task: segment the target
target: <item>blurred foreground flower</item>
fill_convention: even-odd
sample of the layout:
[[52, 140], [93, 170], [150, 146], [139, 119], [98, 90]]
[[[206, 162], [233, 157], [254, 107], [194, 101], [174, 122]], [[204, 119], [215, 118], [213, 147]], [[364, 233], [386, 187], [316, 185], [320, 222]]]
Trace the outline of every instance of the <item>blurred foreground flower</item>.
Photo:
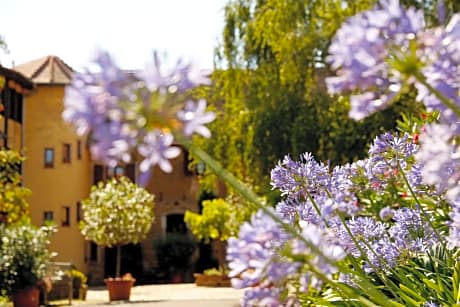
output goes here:
[[209, 84], [209, 79], [201, 72], [193, 69], [190, 64], [178, 61], [171, 70], [162, 66], [158, 54], [154, 53], [152, 62], [143, 70], [132, 74], [120, 69], [107, 52], [99, 51], [95, 56], [93, 69], [87, 69], [83, 72], [75, 73], [71, 85], [66, 88], [63, 117], [65, 121], [72, 123], [79, 135], [89, 134], [90, 148], [93, 158], [112, 166], [120, 162], [128, 163], [140, 158], [141, 183], [146, 183], [152, 166], [157, 165], [165, 172], [171, 172], [172, 168], [169, 161], [180, 154], [180, 149], [174, 146], [174, 133], [180, 133], [187, 137], [197, 133], [205, 137], [210, 137], [210, 131], [204, 126], [215, 119], [215, 113], [205, 111], [207, 103], [203, 100], [194, 101], [187, 95], [187, 91], [200, 84]]
[[441, 121], [452, 125], [455, 132], [460, 132], [459, 118], [460, 114], [460, 72], [458, 68], [460, 64], [460, 14], [454, 15], [446, 26], [432, 29], [426, 29], [422, 10], [406, 9], [401, 7], [398, 0], [381, 0], [374, 8], [350, 18], [337, 32], [329, 49], [330, 54], [327, 59], [332, 69], [336, 70], [337, 76], [326, 78], [328, 90], [331, 94], [341, 94], [350, 93], [350, 117], [359, 120], [379, 110], [386, 108], [403, 93], [415, 86], [418, 91], [417, 100], [422, 101], [430, 111], [437, 110], [441, 111]]

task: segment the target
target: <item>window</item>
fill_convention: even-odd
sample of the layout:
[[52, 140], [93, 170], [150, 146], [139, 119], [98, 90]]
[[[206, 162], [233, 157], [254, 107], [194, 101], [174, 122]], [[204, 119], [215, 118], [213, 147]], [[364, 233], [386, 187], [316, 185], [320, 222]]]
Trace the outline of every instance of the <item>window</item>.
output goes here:
[[135, 182], [136, 168], [134, 163], [128, 163], [130, 164], [119, 165], [114, 167], [110, 167], [101, 165], [94, 165], [93, 170], [93, 184], [97, 184], [98, 182], [107, 180], [113, 177], [117, 178], [122, 176], [126, 176], [128, 178], [133, 182]]
[[77, 145], [76, 143], [77, 150], [76, 155], [77, 153], [77, 159], [80, 160], [82, 159], [82, 142], [81, 140], [77, 140]]
[[54, 166], [54, 149], [52, 148], [45, 148], [44, 153], [44, 167], [47, 168], [53, 168]]
[[70, 163], [71, 161], [71, 144], [65, 143], [63, 144], [62, 161], [64, 163]]
[[70, 226], [70, 207], [66, 206], [63, 206], [61, 212], [62, 212], [61, 219], [62, 217], [61, 224], [63, 226]]
[[76, 206], [76, 218], [77, 222], [80, 222], [82, 219], [83, 218], [82, 205], [80, 201], [77, 201]]
[[94, 165], [93, 170], [93, 184], [97, 184], [99, 182], [104, 180], [104, 166], [100, 165]]
[[54, 220], [54, 216], [53, 211], [44, 211], [43, 216], [43, 222], [53, 221]]
[[109, 167], [107, 170], [107, 176], [108, 178], [112, 178], [113, 177], [118, 178], [125, 175], [125, 170], [123, 166], [116, 166], [114, 167]]
[[118, 178], [125, 175], [125, 168], [121, 166], [117, 166], [116, 168], [115, 166], [114, 173], [114, 177]]

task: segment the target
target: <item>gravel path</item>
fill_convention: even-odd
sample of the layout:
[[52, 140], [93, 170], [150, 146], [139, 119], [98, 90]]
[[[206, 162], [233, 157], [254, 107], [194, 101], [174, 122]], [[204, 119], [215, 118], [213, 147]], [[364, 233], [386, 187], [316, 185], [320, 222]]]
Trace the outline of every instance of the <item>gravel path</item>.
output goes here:
[[131, 291], [131, 298], [129, 302], [113, 302], [109, 303], [108, 297], [108, 293], [105, 287], [91, 288], [88, 290], [86, 302], [74, 302], [81, 306], [98, 306], [105, 305], [124, 306], [133, 305], [137, 307], [150, 306], [182, 306], [186, 307], [199, 306], [207, 307], [216, 306], [237, 306], [243, 294], [242, 290], [225, 287], [198, 287], [194, 284], [163, 284], [159, 285], [145, 285], [133, 287]]

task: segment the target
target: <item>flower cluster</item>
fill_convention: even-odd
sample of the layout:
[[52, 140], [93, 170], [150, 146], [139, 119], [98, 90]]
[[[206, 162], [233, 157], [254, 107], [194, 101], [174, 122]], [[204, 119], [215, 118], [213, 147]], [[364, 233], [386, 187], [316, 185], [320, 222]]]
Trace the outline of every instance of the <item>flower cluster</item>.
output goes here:
[[[460, 62], [460, 14], [454, 15], [447, 26], [434, 29], [425, 29], [423, 13], [412, 8], [405, 9], [400, 6], [398, 0], [382, 0], [375, 8], [352, 17], [339, 29], [329, 49], [328, 61], [332, 68], [337, 71], [337, 76], [326, 79], [329, 92], [335, 94], [351, 92], [350, 101], [351, 106], [350, 118], [361, 119], [378, 110], [386, 108], [409, 85], [414, 84], [418, 91], [417, 100], [422, 101], [430, 111], [435, 110], [441, 111], [441, 121], [453, 125], [455, 131], [460, 132], [458, 122], [460, 99], [458, 94], [460, 73], [458, 69]], [[438, 93], [451, 100], [451, 104], [447, 106]]]
[[0, 294], [9, 296], [19, 290], [37, 286], [38, 282], [45, 276], [47, 263], [56, 255], [48, 250], [48, 246], [52, 235], [55, 231], [55, 226], [43, 226], [39, 228], [27, 223], [18, 223], [7, 226], [0, 224]]
[[[285, 304], [293, 298], [286, 294], [293, 279], [297, 278], [298, 291], [307, 291], [312, 288], [320, 289], [322, 284], [309, 270], [305, 270], [305, 259], [298, 255], [322, 255], [314, 259], [314, 265], [324, 273], [343, 281], [344, 277], [336, 274], [338, 269], [323, 259], [341, 260], [346, 255], [355, 258], [365, 272], [390, 271], [396, 266], [425, 252], [439, 241], [431, 224], [414, 199], [410, 197], [407, 183], [414, 185], [414, 190], [427, 191], [429, 186], [421, 184], [421, 175], [415, 156], [419, 150], [407, 133], [400, 135], [385, 133], [374, 140], [369, 149], [369, 158], [350, 164], [333, 168], [315, 161], [311, 154], [303, 154], [297, 162], [287, 156], [272, 170], [272, 186], [280, 190], [285, 198], [275, 206], [278, 216], [295, 227], [302, 238], [318, 248], [312, 251], [300, 238], [295, 238], [269, 217], [259, 212], [250, 223], [241, 227], [238, 239], [229, 240], [228, 258], [234, 278], [234, 286], [241, 288], [251, 286], [245, 296], [245, 304], [251, 305], [257, 297], [260, 304], [267, 296], [279, 304]], [[276, 274], [283, 268], [285, 275]]]
[[206, 111], [206, 104], [205, 100], [193, 101], [186, 92], [199, 84], [209, 84], [208, 78], [202, 73], [193, 69], [190, 64], [178, 61], [172, 69], [166, 70], [161, 64], [158, 54], [154, 53], [153, 60], [144, 70], [136, 72], [123, 71], [115, 63], [108, 53], [100, 51], [95, 55], [94, 66], [74, 75], [71, 85], [66, 88], [63, 117], [65, 121], [72, 123], [79, 135], [90, 134], [90, 148], [93, 159], [102, 161], [110, 165], [115, 165], [119, 162], [129, 162], [135, 157], [141, 157], [140, 169], [142, 181], [146, 182], [151, 166], [158, 165], [164, 172], [170, 172], [172, 168], [169, 160], [180, 155], [180, 149], [174, 146], [173, 132], [181, 131], [185, 137], [197, 133], [206, 137], [210, 137], [210, 132], [204, 125], [214, 120], [216, 114]]
[[[400, 7], [398, 0], [382, 0], [375, 8], [351, 18], [337, 33], [330, 48], [329, 62], [332, 68], [337, 70], [337, 76], [326, 79], [330, 93], [344, 93], [352, 90], [350, 116], [360, 119], [379, 109], [387, 106], [396, 92], [400, 91], [404, 85], [414, 84], [417, 94], [417, 99], [425, 104], [428, 111], [436, 111], [440, 113], [439, 122], [424, 127], [420, 137], [420, 149], [416, 158], [419, 163], [414, 166], [413, 173], [420, 172], [421, 176], [407, 176], [415, 188], [422, 182], [434, 186], [439, 194], [446, 193], [445, 197], [455, 208], [460, 200], [460, 153], [454, 139], [460, 132], [460, 14], [455, 14], [446, 25], [431, 29], [424, 29], [423, 13], [412, 8], [406, 9]], [[373, 169], [386, 175], [390, 170], [387, 165], [379, 170], [376, 164]], [[404, 164], [408, 157], [402, 156], [393, 163]], [[375, 179], [376, 186], [380, 184], [378, 175]]]
[[413, 41], [418, 32], [424, 28], [423, 12], [412, 9], [406, 10], [400, 7], [398, 0], [383, 0], [373, 9], [356, 15], [348, 19], [337, 32], [335, 37], [329, 49], [329, 55], [327, 59], [332, 69], [337, 70], [337, 76], [325, 79], [330, 93], [341, 93], [349, 91], [361, 90], [357, 93], [350, 96], [350, 118], [361, 119], [376, 111], [386, 108], [402, 89], [403, 83], [411, 80], [406, 80], [406, 75], [402, 72], [394, 69], [390, 62], [404, 62], [408, 56], [399, 52], [402, 50], [411, 51]]
[[[318, 291], [325, 294], [336, 288], [339, 297], [349, 297], [342, 293], [341, 283], [367, 291], [374, 286], [382, 286], [395, 301], [415, 305], [435, 306], [452, 303], [451, 297], [439, 295], [435, 287], [442, 284], [440, 274], [455, 279], [452, 261], [457, 261], [460, 244], [460, 152], [458, 144], [460, 108], [460, 14], [454, 15], [446, 26], [426, 30], [422, 11], [401, 8], [398, 0], [381, 0], [375, 7], [351, 18], [338, 30], [329, 50], [328, 62], [338, 75], [325, 79], [329, 92], [333, 94], [350, 93], [350, 117], [358, 120], [386, 107], [407, 89], [417, 90], [416, 99], [424, 103], [428, 112], [434, 111], [439, 116], [437, 123], [425, 124], [416, 135], [387, 133], [376, 138], [370, 147], [368, 159], [330, 169], [328, 165], [315, 161], [311, 154], [304, 154], [299, 161], [294, 161], [288, 156], [272, 170], [272, 186], [280, 191], [284, 199], [276, 205], [276, 214], [283, 222], [276, 223], [257, 215], [250, 225], [242, 228], [238, 239], [231, 241], [229, 259], [230, 265], [245, 268], [236, 276], [237, 285], [250, 286], [244, 303], [265, 302], [271, 307], [293, 302], [292, 297], [304, 297], [312, 289], [321, 289], [321, 280], [305, 285], [298, 276], [311, 280], [313, 275], [328, 279], [328, 288]], [[284, 238], [275, 240], [262, 235], [270, 232], [265, 227], [284, 233], [288, 224], [297, 231], [286, 232]], [[281, 254], [287, 275], [282, 278], [277, 274], [269, 275]], [[255, 236], [262, 252], [247, 253], [235, 247], [250, 246]], [[329, 266], [324, 268], [322, 262], [312, 265], [311, 258], [321, 256]], [[444, 261], [442, 271], [433, 268], [434, 262]], [[301, 258], [295, 253], [300, 250], [311, 257]], [[415, 292], [428, 286], [429, 290], [423, 292], [424, 296]], [[246, 272], [258, 274], [254, 281]], [[318, 267], [326, 274], [313, 274]], [[307, 275], [303, 274], [306, 265], [310, 265]], [[378, 292], [373, 298], [381, 302]], [[400, 283], [399, 287], [394, 285], [393, 279]], [[439, 284], [432, 281], [435, 274]]]
[[[324, 282], [309, 270], [314, 267], [322, 273], [330, 277], [338, 271], [332, 262], [342, 260], [345, 254], [342, 248], [328, 231], [309, 223], [301, 223], [300, 230], [303, 240], [295, 239], [270, 217], [259, 210], [252, 218], [250, 222], [244, 223], [241, 227], [238, 238], [230, 238], [228, 242], [227, 258], [229, 262], [230, 272], [233, 288], [247, 288], [244, 294], [243, 306], [267, 306], [296, 305], [298, 301], [294, 290], [289, 288], [293, 283], [298, 285], [297, 291], [304, 291], [315, 288], [319, 289]], [[320, 250], [321, 255], [316, 254], [313, 250]]]

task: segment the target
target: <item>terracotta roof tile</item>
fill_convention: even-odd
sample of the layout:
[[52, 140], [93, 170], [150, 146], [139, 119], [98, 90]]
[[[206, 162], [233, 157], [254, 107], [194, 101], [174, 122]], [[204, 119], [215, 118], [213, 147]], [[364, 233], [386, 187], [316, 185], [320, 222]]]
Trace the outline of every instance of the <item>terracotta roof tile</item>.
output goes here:
[[72, 76], [74, 70], [62, 60], [59, 57], [51, 55], [27, 62], [13, 67], [13, 69], [23, 74], [32, 80], [35, 84], [69, 84], [71, 80]]

